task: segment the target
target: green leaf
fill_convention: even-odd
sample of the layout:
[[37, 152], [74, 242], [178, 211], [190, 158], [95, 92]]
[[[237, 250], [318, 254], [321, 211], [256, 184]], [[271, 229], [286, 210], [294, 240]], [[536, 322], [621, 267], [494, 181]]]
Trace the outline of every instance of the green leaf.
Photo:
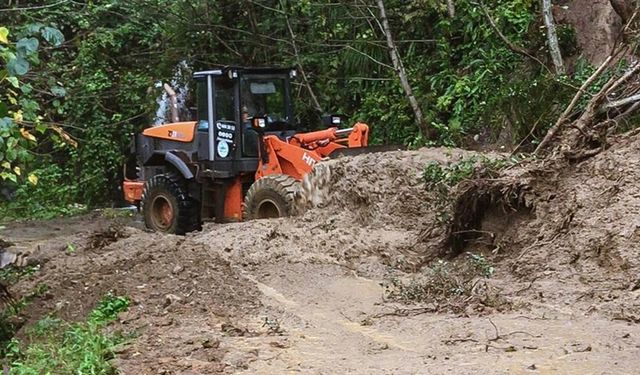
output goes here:
[[0, 27], [0, 43], [7, 44], [9, 43], [8, 38], [9, 30], [5, 27]]
[[28, 180], [32, 185], [36, 186], [38, 182], [38, 178], [37, 175], [33, 174], [31, 174], [28, 176]]
[[7, 105], [4, 102], [0, 102], [0, 118], [5, 117], [8, 113], [8, 109]]
[[32, 35], [37, 34], [44, 25], [40, 23], [32, 23], [27, 25], [26, 30], [29, 35]]
[[51, 93], [59, 97], [64, 97], [66, 94], [66, 90], [62, 87], [58, 86], [54, 86], [52, 87], [51, 88]]
[[36, 38], [30, 37], [32, 38], [23, 38], [19, 40], [16, 44], [16, 49], [25, 53], [25, 54], [29, 54], [37, 51], [39, 44], [38, 40]]
[[22, 93], [27, 95], [32, 92], [32, 88], [31, 84], [23, 84], [21, 87], [21, 89]]
[[15, 174], [8, 172], [3, 172], [1, 173], [0, 174], [0, 178], [4, 179], [2, 180], [7, 180], [7, 179], [14, 182], [14, 183], [17, 182], [17, 177]]
[[42, 35], [45, 40], [49, 43], [55, 46], [59, 46], [60, 45], [64, 42], [64, 36], [58, 29], [51, 27], [45, 27], [42, 31]]
[[[11, 162], [15, 161], [17, 157], [17, 153], [15, 149], [13, 148], [9, 149], [7, 149], [6, 152], [5, 156], [7, 161]], [[12, 138], [8, 139], [10, 140], [14, 139]]]
[[7, 146], [7, 151], [11, 150], [17, 145], [18, 141], [18, 139], [16, 138], [8, 138], [6, 142]]
[[18, 79], [14, 76], [11, 76], [7, 77], [7, 79], [11, 84], [14, 88], [18, 88], [19, 87], [19, 83]]
[[10, 133], [12, 123], [12, 119], [8, 117], [2, 117], [4, 118], [0, 118], [0, 137], [8, 137]]
[[15, 76], [21, 76], [26, 74], [29, 70], [30, 66], [28, 61], [22, 57], [17, 56], [13, 59], [9, 60], [7, 65], [7, 69], [10, 75]]
[[42, 134], [47, 130], [47, 126], [44, 124], [40, 122], [38, 122], [35, 127], [36, 131]]

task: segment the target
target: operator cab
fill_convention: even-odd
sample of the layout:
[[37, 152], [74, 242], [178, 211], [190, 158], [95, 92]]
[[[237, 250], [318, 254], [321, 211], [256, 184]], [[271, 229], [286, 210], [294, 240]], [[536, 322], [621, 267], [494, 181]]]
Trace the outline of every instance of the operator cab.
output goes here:
[[225, 170], [232, 174], [245, 171], [255, 171], [258, 162], [259, 150], [259, 134], [251, 127], [251, 120], [255, 117], [265, 118], [264, 134], [273, 134], [284, 140], [295, 134], [296, 130], [291, 99], [290, 81], [296, 76], [294, 69], [225, 67], [225, 68], [194, 73], [197, 88], [198, 111], [197, 116], [198, 155], [201, 161], [215, 162], [214, 170]]

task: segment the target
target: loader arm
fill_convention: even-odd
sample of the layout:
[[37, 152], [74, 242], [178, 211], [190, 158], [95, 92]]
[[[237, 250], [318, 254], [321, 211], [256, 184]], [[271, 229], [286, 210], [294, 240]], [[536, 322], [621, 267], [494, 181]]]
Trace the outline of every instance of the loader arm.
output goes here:
[[293, 145], [307, 149], [316, 151], [321, 157], [328, 157], [333, 152], [338, 149], [367, 147], [368, 143], [369, 126], [363, 123], [356, 123], [352, 128], [344, 129], [339, 129], [335, 127], [319, 131], [307, 133], [300, 133], [293, 136], [289, 142]]
[[263, 146], [260, 151], [266, 154], [261, 156], [255, 177], [256, 180], [272, 174], [283, 174], [291, 176], [300, 181], [308, 173], [312, 170], [315, 164], [335, 151], [341, 149], [366, 147], [368, 143], [368, 137], [369, 127], [363, 123], [356, 123], [352, 128], [346, 129], [330, 128], [325, 130], [307, 133], [300, 133], [293, 136], [288, 141], [284, 141], [274, 135], [266, 135], [262, 140]]
[[261, 157], [255, 177], [256, 180], [274, 174], [283, 174], [291, 176], [297, 180], [302, 180], [303, 176], [310, 172], [315, 164], [322, 159], [321, 155], [312, 150], [305, 149], [299, 146], [283, 141], [275, 135], [268, 135], [263, 138], [265, 157]]

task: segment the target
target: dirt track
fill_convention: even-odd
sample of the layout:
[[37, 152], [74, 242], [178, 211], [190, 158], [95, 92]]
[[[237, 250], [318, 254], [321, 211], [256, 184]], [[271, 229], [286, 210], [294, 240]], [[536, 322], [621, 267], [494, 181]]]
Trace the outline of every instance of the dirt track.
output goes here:
[[[37, 274], [12, 288], [22, 294], [45, 282], [51, 290], [29, 308], [26, 325], [51, 312], [68, 319], [81, 319], [107, 291], [130, 296], [134, 303], [112, 328], [138, 334], [131, 344], [119, 350], [116, 363], [123, 374], [289, 373], [489, 374], [572, 373], [631, 374], [640, 366], [640, 305], [638, 301], [640, 261], [640, 173], [637, 169], [640, 139], [634, 137], [565, 173], [531, 183], [535, 208], [514, 215], [489, 211], [478, 229], [497, 233], [491, 244], [472, 244], [465, 250], [484, 255], [496, 271], [483, 285], [497, 297], [491, 303], [470, 298], [464, 305], [427, 302], [404, 304], [384, 297], [390, 278], [410, 279], [430, 268], [441, 250], [442, 229], [429, 193], [418, 178], [427, 161], [454, 162], [472, 154], [463, 151], [439, 149], [364, 155], [330, 162], [331, 176], [314, 207], [299, 217], [221, 225], [207, 224], [202, 232], [180, 237], [147, 233], [128, 222], [91, 216], [39, 224], [7, 226], [0, 234], [42, 267]], [[450, 263], [468, 262], [464, 251]]]

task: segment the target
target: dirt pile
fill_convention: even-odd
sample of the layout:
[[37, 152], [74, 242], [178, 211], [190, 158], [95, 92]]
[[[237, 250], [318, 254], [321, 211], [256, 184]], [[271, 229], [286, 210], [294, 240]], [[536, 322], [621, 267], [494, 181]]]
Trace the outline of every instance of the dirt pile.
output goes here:
[[306, 192], [306, 202], [311, 206], [300, 216], [269, 221], [257, 221], [226, 225], [207, 225], [202, 232], [192, 235], [188, 240], [208, 246], [216, 250], [235, 263], [250, 265], [257, 265], [275, 260], [300, 261], [315, 261], [347, 265], [352, 268], [366, 267], [370, 264], [368, 257], [382, 259], [385, 265], [409, 267], [414, 266], [414, 255], [426, 247], [416, 248], [423, 227], [435, 226], [437, 212], [433, 211], [427, 203], [431, 194], [426, 190], [421, 175], [424, 168], [430, 161], [445, 164], [457, 162], [476, 154], [468, 151], [443, 148], [368, 154], [338, 159], [329, 161], [312, 176], [314, 190]]
[[611, 148], [584, 162], [559, 168], [541, 163], [535, 168], [514, 168], [504, 173], [498, 181], [476, 181], [472, 190], [477, 194], [471, 205], [466, 204], [458, 214], [468, 216], [464, 228], [456, 228], [460, 233], [467, 232], [472, 235], [458, 237], [462, 244], [453, 254], [469, 251], [489, 254], [503, 280], [516, 281], [528, 280], [530, 284], [526, 291], [521, 291], [518, 296], [526, 295], [526, 304], [533, 305], [553, 301], [572, 304], [576, 307], [592, 313], [601, 310], [612, 318], [636, 321], [640, 318], [640, 304], [638, 297], [640, 266], [640, 174], [638, 170], [640, 142], [638, 134], [616, 138]]
[[[201, 373], [219, 372], [227, 367], [244, 366], [247, 359], [237, 358], [231, 363], [226, 362], [225, 356], [234, 350], [220, 343], [224, 325], [230, 316], [240, 317], [253, 312], [260, 306], [257, 288], [240, 275], [230, 264], [203, 246], [185, 246], [183, 237], [147, 233], [135, 228], [113, 225], [70, 237], [66, 236], [43, 242], [38, 242], [29, 262], [39, 264], [40, 270], [12, 288], [19, 296], [31, 295], [34, 290], [40, 291], [22, 315], [24, 328], [18, 333], [18, 338], [28, 338], [28, 327], [43, 317], [51, 314], [68, 321], [83, 320], [107, 293], [128, 296], [133, 305], [120, 319], [119, 330], [136, 337], [135, 342], [118, 352], [118, 366], [123, 373], [173, 373], [187, 369], [196, 369]], [[80, 230], [82, 223], [77, 223], [76, 229]]]

